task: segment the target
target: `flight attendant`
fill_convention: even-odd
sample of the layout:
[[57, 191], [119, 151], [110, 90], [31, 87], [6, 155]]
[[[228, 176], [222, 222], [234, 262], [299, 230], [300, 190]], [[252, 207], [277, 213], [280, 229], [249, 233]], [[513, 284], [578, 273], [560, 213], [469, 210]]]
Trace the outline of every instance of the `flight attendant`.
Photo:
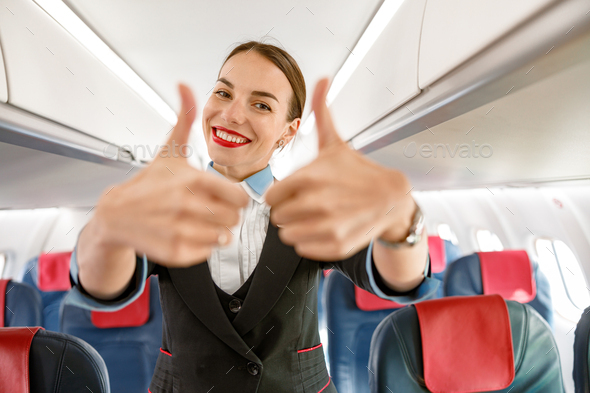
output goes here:
[[434, 294], [439, 282], [431, 279], [421, 211], [411, 197], [409, 181], [400, 172], [377, 165], [348, 147], [338, 136], [325, 102], [329, 81], [321, 80], [316, 87], [312, 104], [317, 123], [319, 146], [317, 159], [280, 182], [275, 180], [268, 163], [276, 150], [284, 148], [297, 134], [305, 102], [305, 82], [297, 63], [287, 52], [273, 45], [252, 41], [237, 46], [223, 63], [213, 92], [203, 108], [202, 125], [211, 162], [204, 172], [186, 163], [184, 147], [197, 112], [194, 99], [187, 86], [179, 86], [182, 104], [177, 123], [168, 140], [166, 154], [161, 154], [129, 181], [117, 185], [101, 195], [92, 218], [81, 232], [72, 259], [72, 279], [75, 285], [68, 301], [92, 309], [118, 309], [138, 298], [149, 274], [158, 274], [163, 314], [162, 348], [150, 387], [151, 393], [172, 392], [337, 392], [327, 372], [318, 330], [317, 309], [318, 280], [323, 269], [337, 269], [349, 277], [356, 285], [385, 298], [408, 304]]

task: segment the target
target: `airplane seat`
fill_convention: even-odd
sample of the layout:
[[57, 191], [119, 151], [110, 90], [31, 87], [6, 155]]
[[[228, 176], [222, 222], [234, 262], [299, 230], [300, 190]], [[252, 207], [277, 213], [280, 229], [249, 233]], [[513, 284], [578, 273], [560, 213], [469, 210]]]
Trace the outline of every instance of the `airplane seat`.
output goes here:
[[372, 393], [457, 392], [563, 393], [564, 389], [559, 355], [554, 337], [546, 321], [530, 306], [505, 299], [498, 295], [449, 297], [424, 301], [396, 311], [382, 321], [376, 329], [372, 339], [369, 366], [370, 389]]
[[466, 296], [486, 294], [499, 294], [505, 299], [529, 304], [547, 321], [549, 325], [553, 327], [553, 309], [549, 283], [536, 262], [531, 262], [526, 251], [508, 250], [510, 251], [479, 252], [461, 258], [449, 266], [443, 281], [445, 296]]
[[60, 312], [60, 330], [65, 333], [73, 335], [82, 339], [94, 347], [103, 358], [109, 371], [111, 389], [113, 393], [143, 393], [147, 392], [154, 371], [157, 358], [160, 351], [162, 335], [162, 312], [160, 303], [158, 281], [157, 277], [151, 276], [146, 283], [145, 289], [141, 295], [132, 303], [118, 311], [111, 312], [87, 310], [68, 303], [68, 296], [64, 298]]
[[[428, 236], [428, 246], [431, 266], [432, 276], [437, 279], [443, 281], [445, 272], [448, 265], [449, 265], [461, 256], [461, 250], [450, 241], [445, 240], [438, 236]], [[445, 296], [442, 284], [437, 290], [436, 299]]]
[[40, 327], [14, 327], [0, 329], [0, 392], [50, 393], [77, 392], [110, 393], [107, 369], [103, 360], [94, 348], [78, 338], [60, 333], [44, 330]]
[[57, 252], [55, 253], [42, 254], [29, 260], [25, 265], [23, 271], [22, 282], [30, 285], [37, 290], [41, 297], [43, 306], [43, 322], [39, 325], [48, 330], [59, 331], [59, 312], [61, 301], [68, 292], [71, 287], [69, 279], [70, 261], [71, 252]]
[[39, 294], [29, 285], [13, 281], [8, 279], [0, 280], [0, 328], [5, 327], [32, 326], [39, 326], [42, 321], [42, 302]]
[[369, 392], [369, 378], [367, 369], [371, 336], [379, 323], [394, 310], [404, 306], [391, 301], [382, 299], [355, 286], [349, 279], [339, 272], [333, 271], [325, 278], [323, 292], [324, 310], [328, 334], [328, 355], [331, 377], [339, 393], [358, 393]]
[[575, 330], [574, 349], [574, 362], [573, 375], [575, 386], [575, 393], [581, 393], [590, 392], [590, 364], [589, 360], [590, 352], [590, 307], [587, 307], [583, 312]]

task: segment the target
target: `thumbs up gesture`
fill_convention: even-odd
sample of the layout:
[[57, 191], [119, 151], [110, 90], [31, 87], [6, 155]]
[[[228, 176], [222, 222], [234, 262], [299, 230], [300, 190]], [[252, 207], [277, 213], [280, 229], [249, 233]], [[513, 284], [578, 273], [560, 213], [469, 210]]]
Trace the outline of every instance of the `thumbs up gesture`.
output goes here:
[[312, 162], [271, 187], [266, 195], [266, 202], [271, 205], [271, 221], [280, 227], [279, 236], [285, 244], [293, 245], [298, 255], [319, 260], [338, 260], [350, 257], [368, 245], [372, 237], [382, 236], [385, 240], [396, 241], [403, 239], [410, 226], [414, 209], [414, 202], [409, 192], [412, 186], [401, 172], [383, 167], [369, 160], [350, 148], [338, 135], [325, 101], [329, 85], [328, 79], [322, 79], [316, 85], [312, 105], [316, 120], [319, 145], [318, 157]]
[[242, 188], [212, 174], [194, 168], [187, 162], [185, 148], [197, 110], [195, 100], [188, 86], [180, 85], [179, 90], [182, 100], [182, 105], [177, 122], [165, 146], [160, 149], [156, 158], [145, 168], [129, 181], [115, 186], [104, 192], [97, 205], [93, 219], [101, 238], [101, 244], [115, 247], [132, 247], [137, 254], [145, 253], [149, 259], [168, 267], [185, 267], [205, 261], [215, 245], [228, 243], [232, 235], [229, 229], [239, 222], [239, 209], [247, 204], [249, 198]]

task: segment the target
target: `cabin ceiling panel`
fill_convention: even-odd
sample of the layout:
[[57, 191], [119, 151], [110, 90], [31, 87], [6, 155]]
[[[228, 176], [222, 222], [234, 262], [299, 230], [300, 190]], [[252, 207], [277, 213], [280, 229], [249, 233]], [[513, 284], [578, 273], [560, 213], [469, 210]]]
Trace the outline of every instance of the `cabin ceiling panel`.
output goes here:
[[590, 122], [590, 59], [553, 75], [539, 82], [508, 94], [504, 97], [410, 137], [368, 154], [369, 157], [385, 165], [402, 170], [408, 175], [416, 189], [429, 190], [452, 188], [467, 188], [491, 185], [533, 183], [560, 180], [590, 178], [590, 134], [587, 129]]
[[366, 127], [420, 93], [418, 85], [418, 56], [423, 13], [426, 4], [426, 0], [413, 0], [404, 2], [359, 65], [332, 104], [331, 108], [338, 130], [345, 139], [349, 139]]
[[162, 97], [173, 108], [179, 108], [179, 99], [176, 87], [178, 82], [185, 82], [194, 89], [201, 108], [208, 98], [223, 60], [236, 42], [265, 38], [271, 43], [279, 43], [296, 59], [305, 77], [308, 97], [304, 118], [308, 114], [315, 81], [325, 76], [333, 77], [350, 54], [347, 47], [352, 49], [372, 19], [383, 0], [332, 0], [317, 2], [264, 0], [255, 2], [233, 0], [220, 2], [206, 1], [106, 0], [98, 2], [91, 0], [64, 0], [67, 5], [79, 16]]
[[0, 32], [10, 94], [8, 103], [117, 145], [156, 144], [162, 142], [171, 126], [140, 97], [99, 61], [40, 7], [32, 1], [6, 0], [0, 15]]

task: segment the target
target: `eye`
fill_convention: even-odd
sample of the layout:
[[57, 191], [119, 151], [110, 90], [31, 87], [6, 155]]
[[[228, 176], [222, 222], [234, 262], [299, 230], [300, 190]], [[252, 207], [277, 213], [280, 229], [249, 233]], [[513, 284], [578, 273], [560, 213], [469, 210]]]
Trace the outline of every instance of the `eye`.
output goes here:
[[255, 106], [260, 109], [267, 111], [271, 111], [271, 108], [267, 105], [263, 103], [256, 103]]
[[217, 90], [219, 91], [215, 91], [215, 93], [213, 93], [221, 97], [225, 98], [229, 98], [231, 97], [227, 92], [222, 90]]

